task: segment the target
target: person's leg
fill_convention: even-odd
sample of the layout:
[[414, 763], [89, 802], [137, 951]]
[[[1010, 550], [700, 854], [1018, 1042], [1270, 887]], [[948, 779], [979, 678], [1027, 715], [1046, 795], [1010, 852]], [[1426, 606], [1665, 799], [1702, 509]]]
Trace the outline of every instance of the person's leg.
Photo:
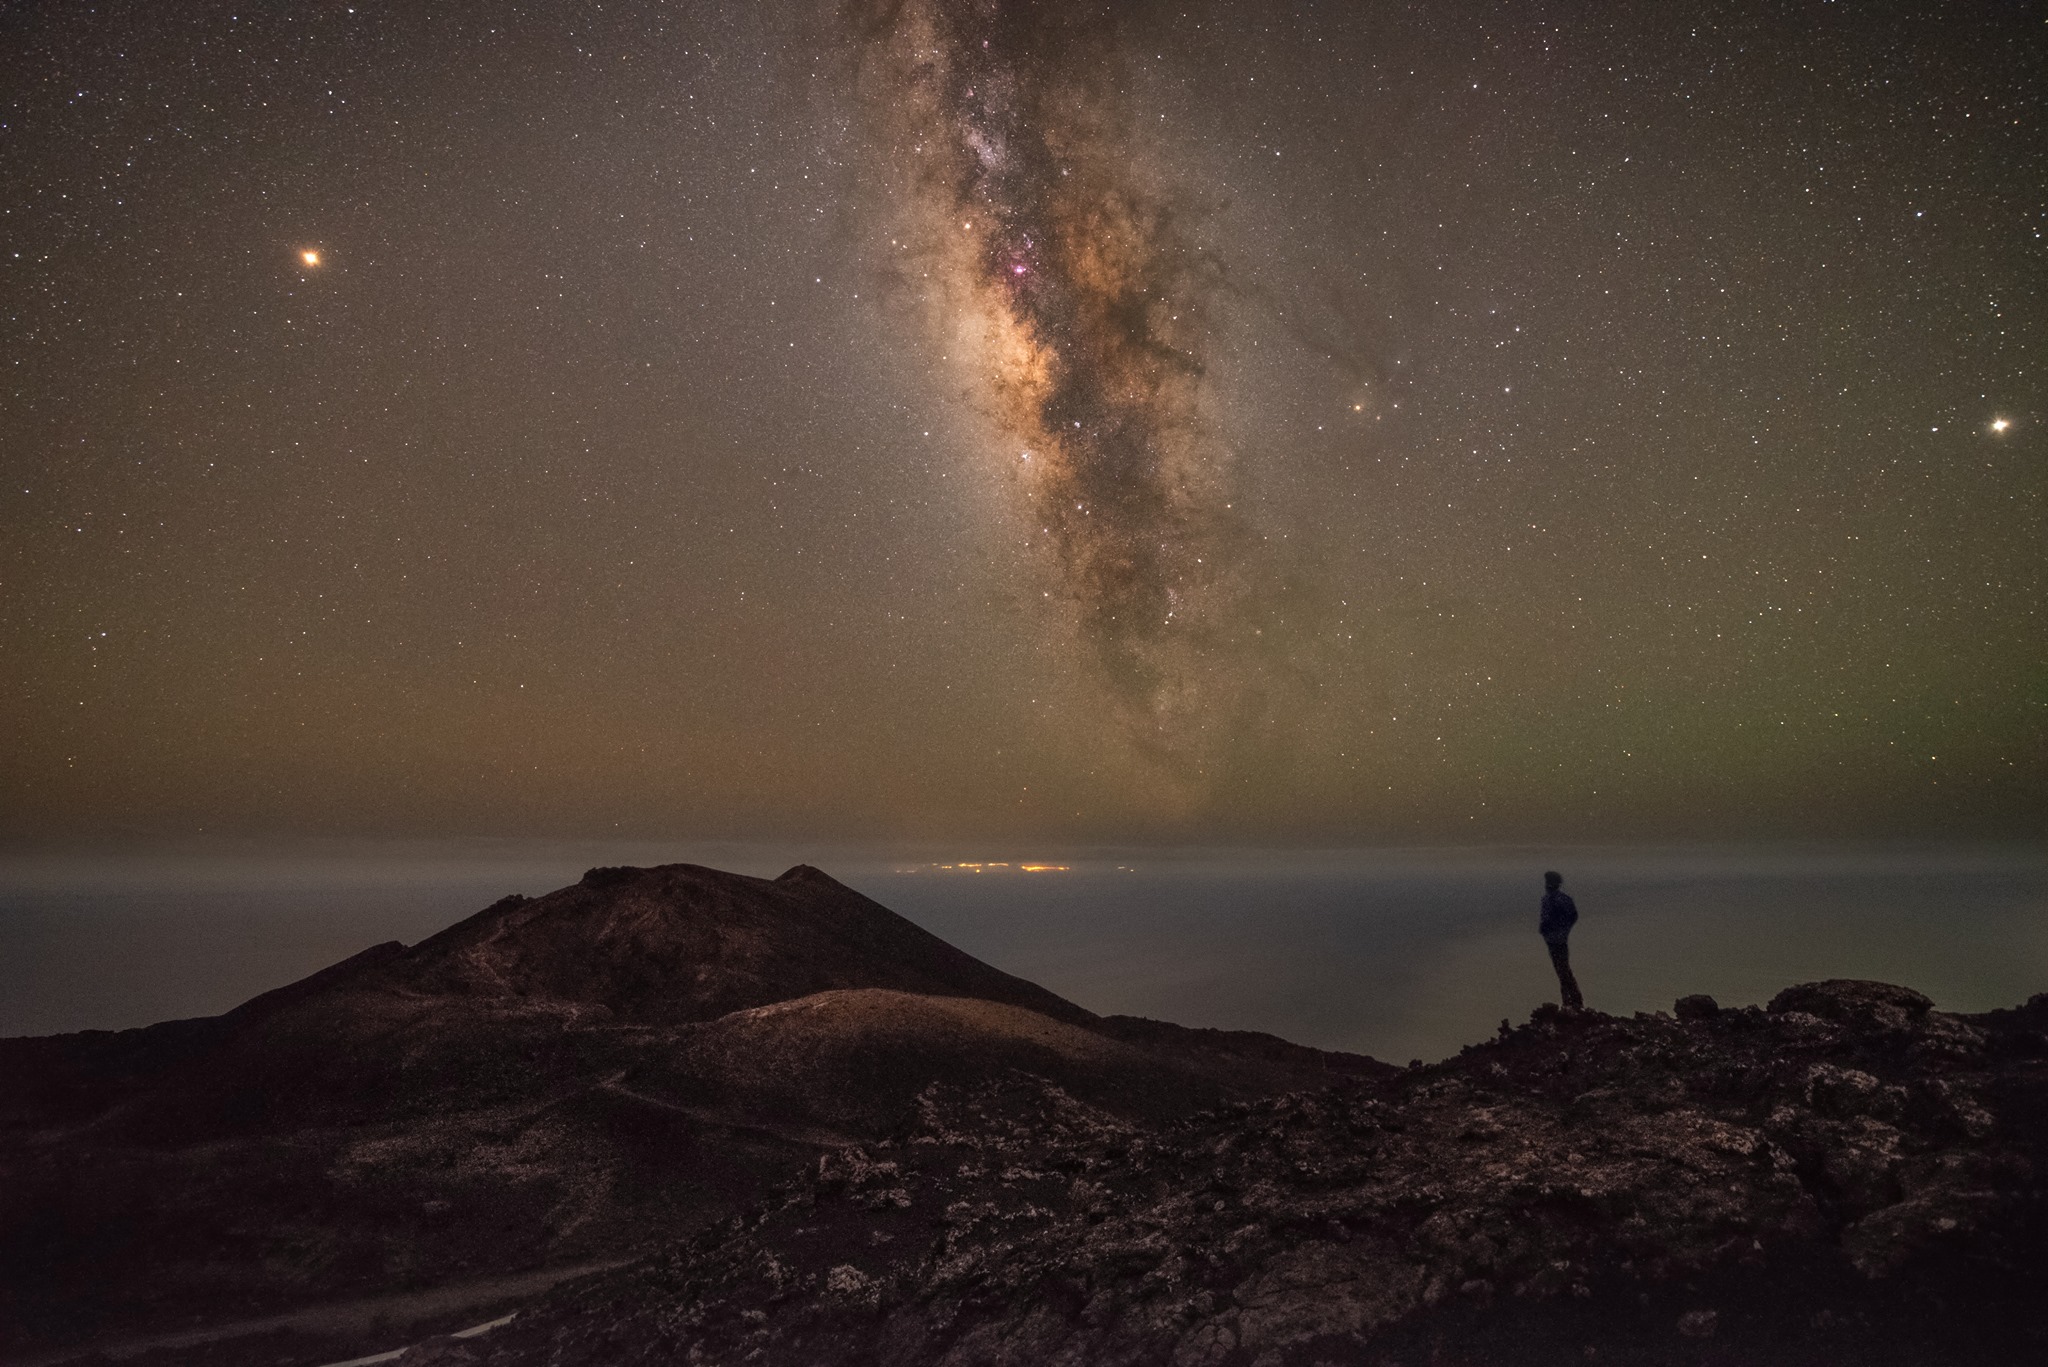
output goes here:
[[1559, 981], [1562, 1006], [1573, 1008], [1583, 1008], [1583, 998], [1569, 963], [1567, 942], [1560, 940], [1546, 942]]

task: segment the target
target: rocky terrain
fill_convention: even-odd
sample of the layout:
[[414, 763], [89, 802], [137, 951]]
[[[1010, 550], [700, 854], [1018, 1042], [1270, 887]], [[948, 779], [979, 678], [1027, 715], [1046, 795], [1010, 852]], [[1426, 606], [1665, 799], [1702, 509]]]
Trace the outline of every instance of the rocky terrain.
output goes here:
[[[1150, 1126], [1218, 1104], [1389, 1071], [1384, 1065], [1259, 1037], [1099, 1016], [970, 957], [814, 869], [800, 866], [771, 881], [681, 865], [652, 869], [594, 869], [576, 885], [540, 898], [511, 897], [413, 947], [386, 943], [218, 1017], [121, 1032], [0, 1040], [0, 1359], [267, 1316], [301, 1306], [465, 1284], [488, 1288], [517, 1273], [615, 1260], [752, 1204], [822, 1155], [883, 1139], [915, 1121], [927, 1088], [1014, 1074], [1042, 1079], [1119, 1123]], [[264, 1363], [325, 1350], [287, 1337], [266, 1344]]]
[[492, 1335], [420, 1344], [399, 1361], [517, 1367], [649, 1364], [1147, 1364], [1236, 1367], [1355, 1363], [2036, 1363], [2048, 1360], [2048, 1215], [2042, 1178], [2048, 1132], [2048, 997], [1982, 1017], [1946, 1015], [1907, 988], [1828, 981], [1785, 990], [1764, 1011], [1685, 999], [1674, 1014], [1624, 1019], [1552, 1008], [1443, 1064], [1223, 1108], [1158, 1127], [1119, 1118], [1044, 1080], [1025, 1076], [933, 1085], [900, 1135], [830, 1152], [765, 1204], [629, 1268], [566, 1285]]
[[547, 898], [509, 898], [415, 947], [383, 945], [218, 1018], [0, 1045], [0, 1362], [55, 1361], [117, 1347], [133, 1367], [306, 1367], [403, 1347], [407, 1367], [623, 1367], [627, 1364], [1157, 1364], [1161, 1367], [1313, 1367], [1317, 1364], [2032, 1364], [2048, 1357], [2048, 995], [2009, 1011], [1959, 1017], [1905, 988], [1843, 980], [1788, 988], [1765, 1008], [1722, 1009], [1703, 997], [1631, 1020], [1551, 1007], [1440, 1064], [1404, 1069], [1261, 1037], [1102, 1017], [972, 959], [811, 868], [765, 880], [678, 866], [599, 870]]

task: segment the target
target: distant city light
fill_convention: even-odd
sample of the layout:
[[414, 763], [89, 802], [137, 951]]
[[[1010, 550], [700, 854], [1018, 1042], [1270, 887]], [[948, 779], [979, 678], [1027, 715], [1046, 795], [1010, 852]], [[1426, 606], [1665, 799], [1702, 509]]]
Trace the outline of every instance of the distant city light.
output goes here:
[[980, 862], [935, 863], [897, 867], [895, 872], [905, 874], [929, 871], [980, 874], [1012, 871], [1026, 873], [1065, 872], [1072, 871], [1071, 865], [1038, 862], [1014, 863], [1003, 861], [984, 861]]

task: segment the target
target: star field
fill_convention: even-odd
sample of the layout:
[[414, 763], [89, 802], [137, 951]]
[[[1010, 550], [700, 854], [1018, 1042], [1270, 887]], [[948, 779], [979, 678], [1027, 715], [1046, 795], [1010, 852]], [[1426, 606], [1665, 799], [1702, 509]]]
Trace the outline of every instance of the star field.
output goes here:
[[2039, 19], [2012, 5], [1753, 3], [1685, 7], [1005, 4], [905, 6], [937, 39], [882, 24], [883, 6], [640, 4], [56, 6], [0, 12], [0, 738], [5, 831], [22, 839], [184, 832], [783, 834], [1344, 841], [2038, 833], [2048, 787], [2042, 330], [2048, 202]]

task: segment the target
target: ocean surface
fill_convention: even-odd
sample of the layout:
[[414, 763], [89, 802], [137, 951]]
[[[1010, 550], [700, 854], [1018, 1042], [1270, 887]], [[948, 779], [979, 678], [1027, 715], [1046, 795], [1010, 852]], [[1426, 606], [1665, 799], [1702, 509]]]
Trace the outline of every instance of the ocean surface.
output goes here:
[[1916, 986], [1949, 1010], [1987, 1010], [2048, 990], [2048, 849], [2007, 847], [1454, 849], [1296, 853], [968, 851], [907, 857], [865, 850], [724, 846], [474, 844], [402, 845], [0, 857], [0, 1036], [118, 1028], [217, 1012], [383, 940], [416, 941], [514, 891], [537, 895], [574, 881], [591, 864], [690, 861], [769, 877], [796, 861], [813, 863], [978, 957], [1100, 1012], [1137, 1014], [1192, 1025], [1257, 1030], [1397, 1061], [1440, 1059], [1555, 996], [1556, 983], [1534, 928], [1543, 870], [1557, 867], [1582, 911], [1571, 954], [1589, 1005], [1613, 1013], [1667, 1009], [1682, 994], [1707, 991], [1725, 1004], [1760, 1003], [1788, 984], [1828, 977], [1876, 978]]

